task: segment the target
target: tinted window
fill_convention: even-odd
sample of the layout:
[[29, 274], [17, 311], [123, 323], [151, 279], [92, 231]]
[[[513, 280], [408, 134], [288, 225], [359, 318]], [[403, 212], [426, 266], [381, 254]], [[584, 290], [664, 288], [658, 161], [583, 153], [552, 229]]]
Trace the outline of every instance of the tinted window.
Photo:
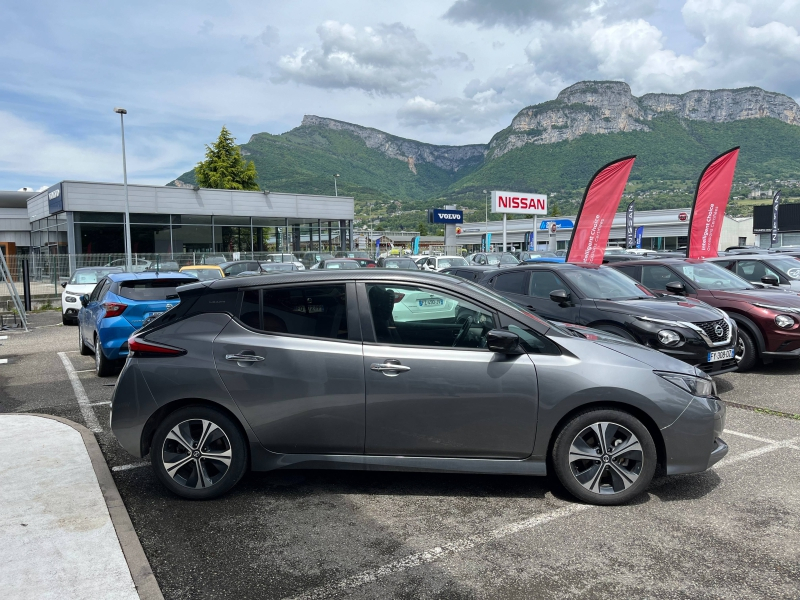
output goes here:
[[[346, 307], [346, 286], [342, 285], [301, 286], [262, 290], [263, 308], [260, 327], [264, 331], [272, 333], [284, 333], [314, 337], [346, 340], [348, 337]], [[243, 321], [245, 308], [252, 308], [254, 298], [250, 297], [247, 305], [243, 305]]]
[[240, 312], [240, 320], [246, 325], [255, 329], [262, 329], [259, 303], [260, 301], [260, 290], [251, 290], [244, 293]]
[[525, 294], [525, 285], [527, 273], [523, 271], [518, 271], [497, 276], [493, 281], [495, 290], [499, 291], [523, 295]]
[[495, 327], [494, 317], [488, 312], [473, 304], [439, 291], [415, 286], [379, 284], [367, 284], [367, 292], [376, 339], [380, 343], [398, 345], [475, 348], [485, 348], [487, 332]]
[[506, 328], [510, 331], [517, 334], [520, 338], [521, 343], [526, 352], [534, 354], [561, 354], [556, 344], [544, 336], [528, 328], [518, 324], [511, 324]]
[[660, 265], [642, 266], [642, 271], [641, 282], [645, 287], [656, 290], [665, 290], [668, 283], [676, 281], [679, 279], [676, 274], [666, 267]]
[[563, 276], [572, 284], [587, 298], [613, 300], [652, 297], [653, 295], [638, 283], [622, 273], [612, 268], [604, 267], [600, 268], [582, 268], [564, 272]]
[[570, 290], [561, 279], [551, 271], [532, 271], [529, 286], [529, 295], [534, 297], [543, 298], [549, 298], [550, 293], [554, 290], [561, 289], [568, 291]]
[[98, 283], [92, 291], [89, 297], [89, 300], [92, 301], [98, 300], [100, 293], [102, 289], [109, 281], [104, 279]]
[[743, 260], [737, 262], [736, 269], [736, 274], [750, 281], [755, 281], [760, 282], [761, 278], [767, 275], [773, 275], [779, 279], [780, 279], [777, 273], [765, 266], [762, 262], [751, 260]]
[[164, 300], [178, 297], [176, 289], [178, 285], [184, 285], [192, 281], [188, 279], [155, 279], [151, 280], [140, 280], [124, 281], [120, 283], [120, 287], [117, 293], [121, 297], [136, 301]]

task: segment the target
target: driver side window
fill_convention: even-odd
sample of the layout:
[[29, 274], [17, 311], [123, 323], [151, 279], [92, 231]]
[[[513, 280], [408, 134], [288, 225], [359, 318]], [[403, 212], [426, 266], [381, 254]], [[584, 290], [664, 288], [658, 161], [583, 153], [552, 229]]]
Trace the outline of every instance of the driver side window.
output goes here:
[[492, 313], [471, 303], [437, 290], [416, 286], [384, 284], [367, 284], [366, 288], [375, 336], [377, 343], [394, 345], [481, 349], [486, 347], [486, 333], [495, 327], [495, 318]]

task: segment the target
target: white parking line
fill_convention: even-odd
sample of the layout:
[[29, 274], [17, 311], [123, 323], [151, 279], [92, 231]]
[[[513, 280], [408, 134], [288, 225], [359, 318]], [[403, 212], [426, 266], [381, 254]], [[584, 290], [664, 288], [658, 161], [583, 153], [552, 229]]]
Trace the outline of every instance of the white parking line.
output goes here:
[[0, 336], [0, 340], [6, 340], [10, 337], [6, 335], [2, 335], [4, 336]]
[[90, 403], [90, 406], [95, 406], [110, 405], [111, 403], [111, 401], [105, 401], [101, 402], [98, 402]]
[[[513, 534], [532, 529], [558, 519], [591, 509], [600, 508], [594, 505], [580, 504], [571, 504], [532, 518], [502, 526], [489, 532], [468, 537], [421, 552], [410, 555], [374, 569], [366, 570], [359, 574], [309, 590], [290, 599], [293, 600], [320, 600], [340, 595], [348, 591], [374, 582], [389, 575], [402, 572], [475, 547]], [[714, 467], [715, 470], [754, 458], [783, 448], [800, 449], [795, 445], [799, 440], [778, 441], [724, 460]], [[663, 478], [650, 487], [655, 489], [672, 481], [676, 478]], [[683, 475], [679, 478], [689, 477], [692, 475]]]
[[87, 427], [97, 434], [103, 431], [100, 426], [96, 416], [89, 402], [88, 397], [83, 387], [77, 374], [65, 352], [57, 352], [66, 371]]
[[0, 364], [6, 364], [8, 363], [8, 359], [6, 358], [2, 358], [4, 359], [0, 359]]
[[96, 370], [94, 369], [86, 369], [82, 370], [76, 370], [76, 373], [93, 372]]
[[147, 462], [139, 462], [141, 463], [136, 463], [119, 466], [112, 467], [112, 471], [116, 472], [129, 470], [141, 467], [145, 467], [151, 464]]
[[748, 439], [765, 443], [772, 444], [779, 443], [778, 441], [759, 437], [748, 434], [735, 431], [727, 429], [725, 429], [723, 433], [741, 437]]

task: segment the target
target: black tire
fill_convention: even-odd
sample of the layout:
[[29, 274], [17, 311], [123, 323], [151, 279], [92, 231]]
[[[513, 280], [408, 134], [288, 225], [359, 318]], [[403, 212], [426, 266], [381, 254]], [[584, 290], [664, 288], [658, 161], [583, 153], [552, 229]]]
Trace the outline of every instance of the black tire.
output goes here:
[[82, 356], [87, 356], [91, 354], [91, 350], [87, 347], [84, 341], [81, 326], [80, 328], [80, 324], [78, 329], [79, 337], [78, 335], [79, 354]]
[[66, 326], [71, 325], [75, 322], [70, 318], [62, 314], [62, 325]]
[[589, 326], [601, 331], [621, 337], [622, 339], [636, 343], [639, 343], [637, 339], [624, 328], [612, 325], [600, 324], [595, 326], [591, 325]]
[[751, 335], [745, 331], [739, 328], [737, 344], [735, 351], [735, 356], [737, 363], [739, 372], [747, 371], [755, 367], [758, 361], [758, 349]]
[[[646, 490], [652, 480], [657, 464], [657, 451], [650, 432], [638, 419], [626, 412], [614, 409], [590, 409], [577, 415], [562, 427], [554, 444], [551, 458], [555, 473], [559, 481], [570, 494], [583, 502], [600, 505], [614, 505], [626, 503]], [[599, 425], [607, 442], [624, 448], [630, 441], [632, 449], [615, 453], [613, 449], [609, 452], [601, 445], [591, 447], [592, 434]], [[585, 454], [576, 450], [586, 448]], [[576, 451], [570, 451], [574, 443]], [[598, 442], [599, 435], [593, 439]], [[598, 454], [596, 447], [602, 449]]]
[[116, 367], [116, 363], [105, 356], [97, 336], [95, 336], [95, 372], [98, 377], [106, 377], [112, 375], [114, 372]]
[[[219, 497], [234, 487], [245, 473], [248, 463], [248, 449], [245, 437], [236, 423], [222, 412], [207, 406], [196, 405], [182, 408], [168, 415], [158, 426], [154, 434], [150, 451], [151, 463], [157, 477], [168, 490], [181, 497], [194, 500], [204, 500]], [[213, 438], [210, 448], [197, 448], [198, 441], [202, 441], [205, 423], [212, 424], [205, 431], [209, 438]], [[230, 451], [230, 463], [224, 471], [225, 464], [213, 456], [223, 456], [226, 451]], [[192, 458], [186, 446], [192, 446], [191, 451], [200, 453], [199, 458]], [[206, 478], [197, 477], [199, 464]], [[179, 466], [168, 471], [167, 461]], [[178, 441], [173, 429], [177, 430], [184, 443]], [[224, 434], [218, 436], [218, 430]]]

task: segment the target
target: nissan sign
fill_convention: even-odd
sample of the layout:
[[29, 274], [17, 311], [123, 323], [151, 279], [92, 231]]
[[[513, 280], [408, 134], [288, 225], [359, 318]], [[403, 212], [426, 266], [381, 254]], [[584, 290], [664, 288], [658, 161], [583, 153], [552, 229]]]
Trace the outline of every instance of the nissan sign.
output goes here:
[[509, 213], [535, 215], [547, 215], [547, 195], [499, 191], [492, 191], [492, 213]]
[[461, 224], [463, 223], [463, 211], [459, 210], [443, 209], [432, 209], [430, 223]]

